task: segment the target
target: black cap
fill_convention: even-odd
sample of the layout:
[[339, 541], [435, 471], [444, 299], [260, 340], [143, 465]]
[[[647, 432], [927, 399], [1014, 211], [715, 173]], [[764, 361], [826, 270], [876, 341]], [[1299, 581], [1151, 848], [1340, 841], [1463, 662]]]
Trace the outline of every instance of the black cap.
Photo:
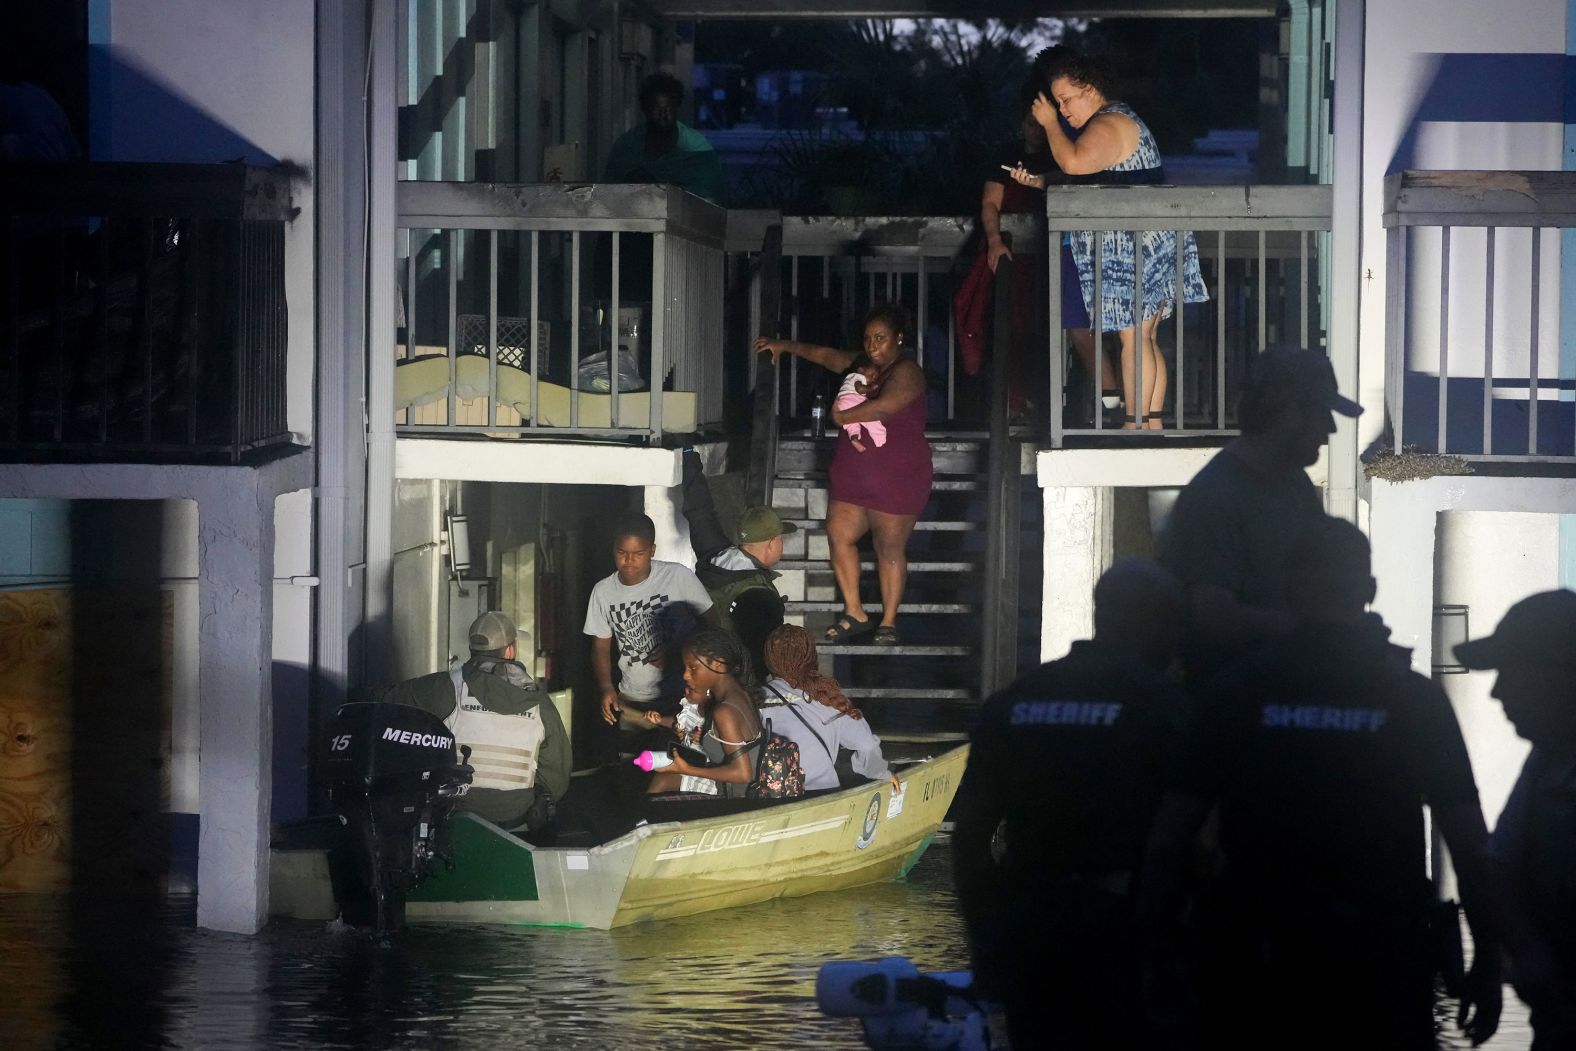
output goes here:
[[1576, 591], [1558, 590], [1535, 594], [1516, 603], [1507, 611], [1492, 635], [1458, 644], [1453, 650], [1460, 663], [1470, 669], [1498, 669], [1509, 663], [1526, 662], [1576, 666]]
[[1266, 350], [1252, 359], [1248, 373], [1243, 382], [1243, 393], [1283, 392], [1294, 397], [1315, 396], [1331, 411], [1354, 418], [1364, 412], [1361, 405], [1339, 393], [1333, 369], [1328, 358], [1321, 352], [1297, 347], [1277, 347]]

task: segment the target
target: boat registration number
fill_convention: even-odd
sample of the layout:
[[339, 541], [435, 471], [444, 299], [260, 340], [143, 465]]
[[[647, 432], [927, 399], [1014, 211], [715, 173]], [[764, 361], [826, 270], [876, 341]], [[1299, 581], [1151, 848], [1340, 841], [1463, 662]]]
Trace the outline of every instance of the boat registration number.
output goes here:
[[926, 781], [923, 788], [923, 800], [928, 802], [933, 798], [939, 798], [944, 797], [951, 787], [951, 774], [947, 773], [932, 778]]

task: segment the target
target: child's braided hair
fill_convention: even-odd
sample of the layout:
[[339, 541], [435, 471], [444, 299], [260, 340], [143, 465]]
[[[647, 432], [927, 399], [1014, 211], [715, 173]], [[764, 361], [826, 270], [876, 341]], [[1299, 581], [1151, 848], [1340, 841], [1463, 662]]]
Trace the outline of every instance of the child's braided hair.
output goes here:
[[764, 642], [764, 659], [769, 673], [782, 679], [817, 702], [835, 709], [855, 719], [863, 719], [863, 713], [850, 702], [835, 679], [819, 672], [817, 649], [812, 635], [804, 628], [796, 625], [784, 624], [771, 632]]

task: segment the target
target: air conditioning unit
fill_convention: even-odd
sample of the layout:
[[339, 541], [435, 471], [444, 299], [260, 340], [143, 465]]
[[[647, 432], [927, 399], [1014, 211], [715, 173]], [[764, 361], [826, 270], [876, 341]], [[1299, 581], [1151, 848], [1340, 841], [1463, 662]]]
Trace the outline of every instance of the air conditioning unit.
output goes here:
[[626, 60], [643, 60], [651, 58], [655, 50], [655, 36], [653, 26], [635, 19], [624, 19], [620, 25], [619, 44], [620, 58]]

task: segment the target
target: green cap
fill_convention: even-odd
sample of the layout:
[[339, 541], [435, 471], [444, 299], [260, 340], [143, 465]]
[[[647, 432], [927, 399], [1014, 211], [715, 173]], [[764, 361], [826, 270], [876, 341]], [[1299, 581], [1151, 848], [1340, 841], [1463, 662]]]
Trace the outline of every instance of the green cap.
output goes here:
[[781, 535], [789, 534], [797, 531], [797, 526], [791, 522], [785, 522], [775, 510], [767, 506], [754, 506], [745, 510], [741, 518], [739, 527], [736, 534], [736, 544], [746, 544], [764, 542]]

